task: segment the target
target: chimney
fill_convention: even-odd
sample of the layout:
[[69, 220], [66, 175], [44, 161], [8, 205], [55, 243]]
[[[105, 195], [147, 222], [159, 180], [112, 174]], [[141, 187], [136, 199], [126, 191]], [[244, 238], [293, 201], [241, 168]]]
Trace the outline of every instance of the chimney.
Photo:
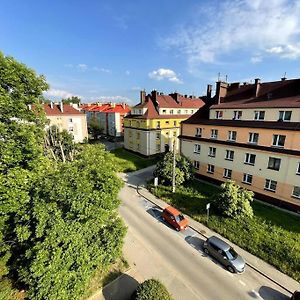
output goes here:
[[259, 78], [255, 78], [255, 97], [258, 97], [260, 86], [260, 79]]
[[51, 100], [50, 105], [51, 109], [53, 109], [53, 102]]
[[285, 81], [287, 78], [286, 77], [282, 77], [281, 80], [281, 81]]
[[220, 81], [216, 82], [216, 96], [217, 104], [220, 104], [221, 102], [221, 98], [226, 97], [228, 84], [225, 82]]
[[156, 103], [157, 99], [157, 91], [155, 90], [154, 89], [151, 93], [152, 100], [153, 99]]
[[207, 86], [207, 98], [210, 99], [211, 99], [212, 90], [212, 86], [213, 85], [209, 84]]
[[145, 90], [141, 90], [143, 91], [140, 91], [140, 102], [143, 103], [144, 103], [146, 98], [146, 94]]
[[60, 105], [60, 109], [63, 114], [63, 102], [61, 100]]

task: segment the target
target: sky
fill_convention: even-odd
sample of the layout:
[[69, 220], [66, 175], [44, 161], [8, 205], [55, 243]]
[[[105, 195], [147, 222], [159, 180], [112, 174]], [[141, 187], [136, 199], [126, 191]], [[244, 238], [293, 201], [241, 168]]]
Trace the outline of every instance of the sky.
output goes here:
[[139, 91], [144, 88], [148, 94], [154, 89], [166, 93], [177, 92], [184, 94], [200, 96], [205, 94], [207, 84], [215, 84], [218, 78], [232, 82], [250, 82], [259, 77], [263, 82], [279, 80], [286, 73], [286, 78], [300, 78], [300, 0], [225, 0], [221, 1], [213, 0], [134, 0], [35, 0], [2, 0], [0, 14], [0, 51], [17, 59], [46, 77], [51, 88], [45, 93], [45, 97], [59, 100], [73, 95], [81, 97], [82, 102], [108, 101], [119, 102], [124, 101], [132, 105], [139, 103]]

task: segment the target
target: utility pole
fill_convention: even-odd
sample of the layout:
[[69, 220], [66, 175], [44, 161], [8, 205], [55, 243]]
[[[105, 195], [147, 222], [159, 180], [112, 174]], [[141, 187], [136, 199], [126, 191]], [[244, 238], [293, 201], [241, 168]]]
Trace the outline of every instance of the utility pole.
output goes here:
[[176, 158], [175, 149], [176, 137], [174, 137], [173, 146], [173, 167], [172, 182], [172, 192], [175, 193], [176, 187], [175, 179], [176, 167]]

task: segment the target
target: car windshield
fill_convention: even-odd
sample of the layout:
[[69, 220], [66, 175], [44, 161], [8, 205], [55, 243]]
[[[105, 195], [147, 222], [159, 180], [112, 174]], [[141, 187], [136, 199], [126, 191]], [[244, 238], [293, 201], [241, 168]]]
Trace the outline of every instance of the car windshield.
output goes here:
[[227, 256], [229, 260], [231, 260], [236, 259], [238, 255], [234, 249], [232, 248], [231, 248], [227, 251], [226, 252]]
[[177, 222], [182, 222], [180, 221], [184, 220], [184, 217], [181, 213], [179, 216], [178, 214], [175, 218]]

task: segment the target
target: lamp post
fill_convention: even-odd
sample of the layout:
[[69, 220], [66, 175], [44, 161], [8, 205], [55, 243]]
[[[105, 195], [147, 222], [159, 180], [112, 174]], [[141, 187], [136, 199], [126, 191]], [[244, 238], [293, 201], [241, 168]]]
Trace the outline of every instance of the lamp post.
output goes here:
[[173, 166], [172, 183], [172, 192], [175, 193], [176, 187], [175, 178], [176, 180], [176, 158], [175, 149], [176, 141], [176, 137], [174, 137], [173, 144]]

